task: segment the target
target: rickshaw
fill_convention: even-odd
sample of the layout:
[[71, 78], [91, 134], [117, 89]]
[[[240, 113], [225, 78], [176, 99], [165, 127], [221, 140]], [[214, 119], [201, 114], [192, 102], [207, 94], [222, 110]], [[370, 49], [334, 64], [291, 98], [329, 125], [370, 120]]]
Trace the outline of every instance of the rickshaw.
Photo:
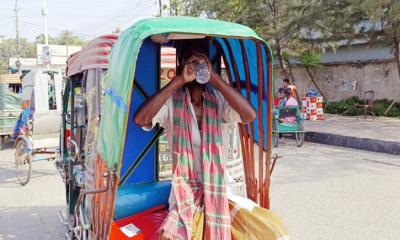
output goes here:
[[159, 139], [164, 130], [160, 127], [147, 132], [133, 123], [134, 113], [144, 101], [160, 89], [160, 52], [162, 47], [174, 47], [176, 43], [193, 39], [205, 39], [208, 43], [209, 57], [215, 70], [221, 73], [222, 61], [225, 66], [228, 81], [253, 105], [257, 112], [256, 120], [247, 124], [238, 124], [241, 152], [245, 172], [246, 196], [264, 208], [269, 208], [270, 204], [269, 194], [271, 171], [275, 163], [271, 160], [273, 59], [271, 48], [252, 29], [239, 24], [207, 19], [187, 17], [168, 17], [142, 20], [125, 30], [120, 36], [106, 35], [93, 40], [79, 52], [70, 57], [67, 63], [67, 76], [63, 99], [62, 127], [60, 143], [60, 171], [66, 184], [67, 204], [66, 214], [61, 209], [59, 215], [67, 230], [65, 235], [69, 239], [156, 239], [155, 233], [162, 223], [168, 212], [168, 200], [171, 189], [171, 182], [159, 174]]
[[32, 172], [32, 163], [36, 161], [50, 160], [54, 160], [57, 154], [57, 150], [59, 146], [59, 134], [61, 118], [61, 102], [62, 78], [62, 74], [61, 70], [55, 69], [40, 69], [31, 71], [24, 76], [22, 83], [22, 111], [14, 129], [15, 141], [15, 168], [17, 177], [21, 185], [25, 185], [29, 182]]
[[3, 147], [5, 143], [6, 144], [13, 134], [13, 130], [18, 118], [21, 111], [21, 106], [22, 102], [20, 93], [22, 88], [19, 74], [5, 74], [0, 76], [0, 151]]
[[[273, 120], [273, 146], [278, 148], [280, 134], [293, 134], [295, 138], [297, 147], [301, 147], [303, 145], [305, 132], [304, 127], [304, 123], [303, 114], [301, 111], [300, 107], [294, 106], [282, 106], [275, 108]], [[281, 119], [285, 118], [295, 118], [295, 122], [281, 122]]]

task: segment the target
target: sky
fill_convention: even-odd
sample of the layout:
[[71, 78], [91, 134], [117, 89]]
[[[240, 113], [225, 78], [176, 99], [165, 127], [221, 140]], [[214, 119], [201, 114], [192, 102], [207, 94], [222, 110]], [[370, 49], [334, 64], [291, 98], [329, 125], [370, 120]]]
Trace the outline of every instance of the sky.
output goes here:
[[[141, 19], [156, 16], [159, 11], [159, 4], [158, 0], [46, 0], [48, 11], [48, 35], [54, 37], [66, 30], [71, 31], [76, 35], [84, 39], [89, 40], [105, 33], [110, 33], [118, 27], [122, 30], [130, 26], [135, 22]], [[43, 19], [41, 13], [43, 6], [43, 0], [19, 0], [19, 12], [20, 18], [19, 25], [21, 38], [26, 38], [30, 41], [34, 41], [36, 36], [44, 32]], [[0, 0], [0, 36], [7, 38], [15, 38], [16, 34], [15, 17], [15, 0]]]

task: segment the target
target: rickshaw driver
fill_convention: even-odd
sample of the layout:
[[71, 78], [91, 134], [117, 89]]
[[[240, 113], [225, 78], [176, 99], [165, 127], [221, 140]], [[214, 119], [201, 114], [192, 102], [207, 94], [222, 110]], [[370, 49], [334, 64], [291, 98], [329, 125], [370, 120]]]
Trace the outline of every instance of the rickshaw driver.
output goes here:
[[[205, 85], [199, 83], [195, 81], [196, 77], [195, 76], [194, 61], [206, 61], [209, 67], [210, 75], [210, 84], [223, 95], [224, 99], [219, 99], [223, 101], [226, 99], [228, 106], [225, 101], [219, 106], [224, 106], [223, 117], [230, 118], [234, 120], [240, 120], [240, 122], [245, 123], [249, 122], [255, 119], [256, 113], [254, 109], [245, 98], [229, 85], [212, 69], [211, 64], [208, 59], [204, 54], [194, 52], [184, 64], [183, 71], [177, 74], [175, 78], [162, 89], [145, 102], [137, 111], [134, 119], [135, 123], [147, 129], [151, 129], [157, 122], [153, 120], [159, 120], [158, 113], [163, 113], [163, 106], [168, 107], [168, 101], [172, 100], [171, 97], [178, 89], [183, 87], [187, 88], [190, 94], [191, 103], [193, 107], [198, 125], [201, 129], [201, 124], [203, 104], [203, 93]], [[225, 118], [222, 120], [230, 120]]]
[[255, 119], [256, 113], [254, 109], [245, 98], [223, 80], [212, 68], [209, 59], [199, 50], [194, 50], [183, 54], [180, 66], [178, 65], [177, 76], [162, 89], [140, 106], [135, 115], [134, 122], [143, 127], [144, 130], [150, 130], [158, 123], [166, 129], [170, 148], [172, 149], [172, 132], [173, 110], [173, 96], [178, 89], [184, 89], [192, 102], [188, 105], [191, 110], [193, 120], [191, 126], [193, 140], [194, 150], [197, 156], [195, 163], [196, 171], [201, 175], [200, 151], [203, 110], [203, 106], [204, 98], [203, 94], [206, 84], [201, 84], [196, 81], [194, 65], [194, 62], [200, 62], [204, 61], [208, 64], [208, 68], [210, 73], [210, 79], [209, 83], [214, 87], [214, 91], [217, 97], [219, 109], [218, 116], [223, 123], [246, 123]]
[[[175, 135], [173, 131], [179, 129], [174, 124], [175, 118], [176, 96], [183, 92], [187, 97], [190, 116], [190, 124], [189, 128], [193, 157], [194, 172], [201, 185], [203, 181], [202, 156], [203, 152], [202, 147], [202, 132], [207, 130], [202, 129], [204, 125], [203, 114], [207, 105], [205, 100], [206, 92], [211, 91], [211, 94], [215, 96], [217, 107], [217, 116], [219, 121], [224, 123], [233, 122], [240, 122], [244, 123], [252, 121], [256, 116], [256, 112], [246, 99], [241, 96], [238, 92], [229, 85], [212, 69], [211, 64], [207, 56], [200, 51], [189, 50], [178, 60], [179, 64], [176, 77], [162, 89], [145, 102], [137, 111], [135, 115], [134, 122], [143, 127], [146, 131], [150, 129], [158, 123], [166, 129], [170, 147], [174, 156], [175, 147], [173, 143]], [[196, 81], [195, 70], [195, 63], [200, 62], [207, 62], [210, 78], [209, 83], [201, 84]], [[219, 206], [215, 206], [215, 210], [219, 211], [229, 219], [229, 211], [226, 193], [226, 184], [225, 187], [225, 199], [221, 200], [224, 210]], [[181, 199], [177, 199], [172, 189], [169, 201], [170, 211], [178, 206]], [[223, 239], [230, 239], [230, 228], [222, 230], [216, 230], [218, 238], [225, 236]], [[164, 234], [166, 238], [181, 239], [176, 235], [179, 230], [168, 234]], [[190, 233], [196, 231], [194, 226], [191, 232], [191, 227], [186, 228], [187, 235], [183, 239], [190, 238]], [[176, 178], [177, 158], [173, 156], [174, 176]], [[169, 230], [168, 224], [164, 221], [163, 231]], [[225, 153], [219, 152], [218, 154], [224, 159]], [[226, 180], [226, 174], [224, 168], [222, 175]], [[207, 213], [205, 213], [205, 218], [207, 222]], [[198, 229], [197, 232], [203, 232], [203, 230]], [[190, 170], [185, 173], [191, 174]], [[219, 220], [216, 220], [216, 226]], [[229, 222], [223, 222], [229, 224]]]

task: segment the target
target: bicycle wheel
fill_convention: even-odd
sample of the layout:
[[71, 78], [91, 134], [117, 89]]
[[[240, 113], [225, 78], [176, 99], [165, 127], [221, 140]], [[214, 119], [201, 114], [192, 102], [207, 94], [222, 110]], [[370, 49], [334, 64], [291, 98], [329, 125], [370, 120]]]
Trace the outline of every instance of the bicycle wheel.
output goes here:
[[299, 129], [298, 130], [302, 132], [297, 132], [295, 133], [296, 143], [297, 147], [301, 147], [302, 146], [304, 142], [304, 138], [305, 134], [304, 131], [303, 122], [301, 121], [299, 125]]
[[15, 153], [15, 161], [16, 175], [19, 181], [22, 186], [26, 185], [29, 181], [31, 176], [32, 170], [32, 157], [27, 145], [25, 141], [21, 140], [17, 142]]
[[272, 136], [272, 146], [276, 148], [277, 146], [278, 148], [279, 136], [279, 130], [278, 132], [279, 125], [279, 121], [275, 119], [273, 122], [272, 131], [273, 129]]

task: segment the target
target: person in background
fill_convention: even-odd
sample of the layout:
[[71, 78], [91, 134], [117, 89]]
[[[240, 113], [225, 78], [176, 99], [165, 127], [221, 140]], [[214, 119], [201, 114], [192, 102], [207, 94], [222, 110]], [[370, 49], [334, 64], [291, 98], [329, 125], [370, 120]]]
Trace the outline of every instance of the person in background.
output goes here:
[[[289, 91], [284, 91], [285, 96], [287, 99], [285, 106], [298, 106], [298, 102], [295, 97], [293, 97]], [[279, 122], [288, 123], [295, 123], [296, 121], [296, 117], [287, 117], [279, 119], [281, 121]]]
[[284, 96], [283, 95], [281, 89], [279, 89], [274, 98], [274, 108], [279, 108], [277, 107], [281, 106], [281, 101]]
[[291, 96], [297, 99], [297, 89], [295, 85], [290, 83], [290, 80], [288, 78], [284, 78], [282, 84], [283, 84], [282, 88], [289, 91]]
[[283, 88], [279, 88], [277, 93], [275, 97], [274, 98], [274, 107], [276, 107], [276, 108], [281, 106], [285, 106], [286, 100], [287, 102], [286, 93], [288, 90]]
[[289, 88], [290, 82], [290, 80], [288, 78], [284, 78], [282, 81], [282, 88], [287, 89], [291, 89]]

